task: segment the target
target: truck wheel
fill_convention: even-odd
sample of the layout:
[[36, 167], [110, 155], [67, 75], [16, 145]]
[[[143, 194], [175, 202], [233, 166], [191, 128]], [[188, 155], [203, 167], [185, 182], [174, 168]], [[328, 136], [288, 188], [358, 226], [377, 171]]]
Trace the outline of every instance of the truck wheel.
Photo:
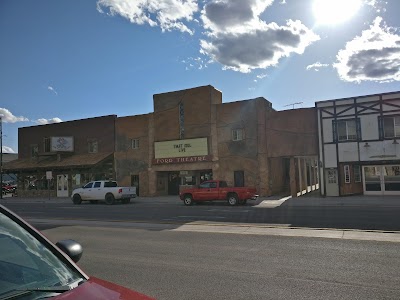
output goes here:
[[185, 195], [184, 198], [184, 204], [188, 206], [192, 205], [193, 203], [192, 196], [190, 195]]
[[229, 205], [234, 206], [238, 203], [237, 195], [235, 194], [230, 194], [228, 197], [228, 201]]
[[115, 200], [114, 196], [112, 195], [114, 194], [109, 194], [111, 193], [107, 194], [106, 193], [105, 200], [105, 201], [107, 205], [111, 205], [114, 204]]
[[75, 194], [73, 197], [73, 203], [77, 205], [81, 204], [82, 200], [79, 194]]

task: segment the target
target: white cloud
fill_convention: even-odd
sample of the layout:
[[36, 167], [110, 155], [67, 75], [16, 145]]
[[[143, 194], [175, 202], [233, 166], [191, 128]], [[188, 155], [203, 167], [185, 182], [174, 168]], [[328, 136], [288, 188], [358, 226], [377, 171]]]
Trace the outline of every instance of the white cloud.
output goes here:
[[268, 76], [267, 74], [260, 74], [256, 76], [258, 79], [262, 79]]
[[49, 86], [46, 88], [50, 91], [51, 91], [56, 95], [58, 95], [57, 91], [51, 86]]
[[26, 118], [25, 117], [21, 116], [18, 117], [13, 115], [8, 109], [4, 108], [0, 108], [0, 117], [2, 117], [2, 121], [5, 123], [12, 123], [28, 121], [30, 120]]
[[364, 4], [368, 6], [370, 6], [378, 13], [386, 12], [386, 8], [387, 2], [386, 0], [364, 0]]
[[6, 146], [2, 146], [2, 152], [5, 153], [17, 153], [10, 147]]
[[258, 17], [272, 4], [273, 0], [225, 0], [221, 1], [215, 0], [208, 3], [202, 11], [202, 19], [205, 27], [208, 31], [206, 32], [207, 40], [205, 39], [200, 41], [201, 53], [210, 57], [223, 65], [223, 69], [229, 69], [246, 73], [259, 68], [263, 69], [277, 65], [280, 59], [288, 56], [293, 53], [302, 54], [307, 46], [321, 38], [314, 33], [299, 21], [288, 20], [285, 26], [280, 26], [275, 23], [266, 23]]
[[63, 122], [60, 118], [56, 117], [54, 118], [49, 119], [41, 118], [35, 121], [37, 123], [41, 125], [57, 123]]
[[334, 65], [339, 75], [342, 80], [351, 82], [372, 81], [381, 82], [400, 81], [400, 37], [393, 28], [387, 27], [385, 24], [381, 25], [382, 21], [382, 17], [377, 17], [369, 29], [362, 32], [361, 35], [356, 37], [351, 41], [346, 44], [345, 48], [339, 51], [337, 55], [337, 61]]
[[164, 31], [178, 30], [182, 32], [187, 32], [193, 35], [193, 31], [186, 26], [182, 21], [192, 21], [194, 13], [198, 10], [197, 1], [195, 0], [134, 0], [98, 0], [97, 5], [97, 9], [100, 13], [104, 13], [103, 8], [107, 10], [109, 15], [114, 16], [119, 15], [127, 19], [132, 23], [140, 25], [147, 24], [151, 26], [160, 26], [163, 32]]
[[185, 64], [186, 64], [186, 70], [195, 69], [201, 70], [208, 67], [208, 65], [210, 62], [205, 59], [207, 58], [198, 57], [192, 58], [194, 57], [188, 57], [187, 59], [180, 61]]
[[261, 79], [262, 79], [268, 76], [267, 74], [262, 74], [264, 73], [257, 75], [256, 78], [258, 78], [253, 80], [256, 84], [260, 78]]
[[280, 59], [288, 56], [293, 53], [302, 54], [307, 46], [320, 38], [299, 21], [288, 20], [287, 26], [279, 26], [275, 23], [265, 24], [261, 27], [248, 32], [239, 34], [235, 33], [220, 33], [208, 41], [201, 40], [201, 52], [208, 55], [214, 60], [224, 65], [224, 69], [230, 69], [242, 72], [247, 73], [254, 69], [262, 68], [263, 69], [277, 65]]
[[306, 67], [306, 70], [311, 70], [318, 71], [322, 68], [325, 68], [331, 66], [328, 64], [323, 64], [319, 62], [316, 62], [316, 63], [309, 65]]
[[204, 27], [209, 30], [211, 34], [219, 32], [225, 32], [225, 30], [229, 30], [231, 32], [243, 32], [247, 29], [251, 29], [257, 26], [261, 21], [258, 16], [269, 6], [273, 3], [273, 0], [249, 0], [245, 1], [241, 0], [213, 0], [205, 5], [201, 13], [201, 18], [204, 24]]

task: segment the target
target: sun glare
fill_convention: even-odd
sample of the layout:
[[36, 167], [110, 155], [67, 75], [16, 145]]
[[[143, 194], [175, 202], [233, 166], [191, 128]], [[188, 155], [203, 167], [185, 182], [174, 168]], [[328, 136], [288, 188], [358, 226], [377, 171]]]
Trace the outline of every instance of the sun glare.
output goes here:
[[361, 5], [361, 0], [314, 0], [313, 8], [313, 12], [318, 24], [337, 24], [345, 21], [351, 18], [359, 9]]

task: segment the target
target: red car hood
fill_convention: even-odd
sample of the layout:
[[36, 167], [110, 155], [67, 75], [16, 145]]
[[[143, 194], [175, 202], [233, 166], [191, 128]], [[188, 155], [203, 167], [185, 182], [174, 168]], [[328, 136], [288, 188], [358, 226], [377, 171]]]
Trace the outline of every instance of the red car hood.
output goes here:
[[88, 281], [71, 290], [53, 298], [59, 300], [98, 300], [154, 300], [154, 299], [134, 291], [112, 283], [93, 277], [91, 277]]

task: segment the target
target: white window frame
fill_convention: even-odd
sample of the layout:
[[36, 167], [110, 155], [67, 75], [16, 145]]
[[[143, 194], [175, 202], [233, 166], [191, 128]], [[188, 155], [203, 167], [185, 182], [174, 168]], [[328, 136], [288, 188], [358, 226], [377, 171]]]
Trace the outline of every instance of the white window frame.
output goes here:
[[[350, 120], [338, 120], [337, 123], [337, 129], [336, 127], [337, 135], [337, 140], [340, 141], [355, 141], [358, 139], [357, 134], [357, 123], [356, 119], [352, 119]], [[346, 138], [341, 138], [341, 136], [339, 134], [339, 123], [342, 123], [340, 122], [344, 122], [346, 126]], [[350, 122], [354, 122], [355, 134], [355, 136], [351, 136], [351, 139], [349, 136], [349, 128], [348, 123]]]
[[244, 130], [242, 129], [233, 129], [232, 132], [232, 141], [240, 141], [244, 139]]
[[139, 139], [132, 139], [131, 142], [131, 148], [134, 149], [139, 149], [139, 144], [140, 146], [139, 141]]
[[[396, 138], [400, 137], [400, 134], [396, 134], [396, 127], [400, 127], [400, 116], [384, 116], [383, 119], [383, 128], [384, 138]], [[385, 128], [385, 119], [393, 119], [393, 135], [387, 135]], [[396, 122], [396, 118], [397, 120], [399, 122]], [[400, 130], [399, 131], [400, 133]]]
[[351, 183], [350, 168], [350, 166], [348, 165], [344, 165], [344, 175], [345, 183]]
[[361, 166], [359, 165], [355, 165], [353, 166], [354, 178], [354, 182], [356, 183], [360, 183], [362, 182], [361, 177]]

